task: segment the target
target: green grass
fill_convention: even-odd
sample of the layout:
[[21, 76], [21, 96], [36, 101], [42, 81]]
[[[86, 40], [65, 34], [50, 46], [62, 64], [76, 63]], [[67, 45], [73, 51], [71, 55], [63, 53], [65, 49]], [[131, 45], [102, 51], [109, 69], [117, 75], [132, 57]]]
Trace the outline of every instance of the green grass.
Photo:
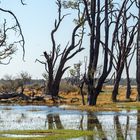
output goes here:
[[91, 136], [95, 133], [93, 131], [89, 131], [75, 130], [19, 130], [21, 131], [17, 130], [12, 130], [14, 131], [0, 131], [0, 135], [2, 134], [14, 134], [19, 135], [17, 134], [22, 135], [45, 135], [45, 137], [39, 137], [19, 138], [6, 137], [2, 137], [0, 136], [0, 140], [10, 140], [8, 139], [13, 140], [65, 140], [71, 138], [75, 138], [85, 136]]

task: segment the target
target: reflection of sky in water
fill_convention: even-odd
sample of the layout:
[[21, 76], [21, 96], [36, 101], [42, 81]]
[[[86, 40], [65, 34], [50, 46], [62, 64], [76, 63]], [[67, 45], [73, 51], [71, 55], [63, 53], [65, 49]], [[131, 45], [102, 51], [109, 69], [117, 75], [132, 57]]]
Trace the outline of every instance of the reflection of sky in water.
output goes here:
[[[62, 126], [66, 129], [86, 130], [87, 129], [100, 131], [104, 132], [106, 137], [111, 140], [112, 139], [117, 140], [117, 133], [121, 133], [123, 137], [124, 137], [128, 140], [131, 139], [135, 140], [136, 139], [137, 119], [137, 111], [132, 111], [112, 112], [101, 112], [89, 113], [78, 111], [66, 110], [61, 107], [57, 107], [37, 106], [0, 106], [0, 130], [9, 130], [16, 129], [21, 130], [26, 129], [48, 129], [48, 120], [49, 122], [47, 115], [51, 113], [50, 118], [52, 125], [53, 128], [57, 128], [58, 126]], [[61, 124], [62, 125], [57, 125], [56, 122]]]

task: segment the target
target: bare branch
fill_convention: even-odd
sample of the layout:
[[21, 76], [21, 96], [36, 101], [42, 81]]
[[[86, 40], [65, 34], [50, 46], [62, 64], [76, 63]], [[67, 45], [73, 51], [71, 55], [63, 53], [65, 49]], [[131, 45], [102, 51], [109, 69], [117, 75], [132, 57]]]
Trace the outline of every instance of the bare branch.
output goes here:
[[19, 29], [19, 33], [22, 39], [20, 42], [22, 42], [21, 44], [22, 50], [23, 48], [23, 59], [24, 61], [25, 51], [25, 47], [24, 49], [25, 43], [24, 36], [23, 35], [20, 24], [19, 23], [17, 18], [14, 13], [8, 10], [7, 10], [0, 8], [0, 11], [7, 13], [10, 13], [8, 14], [12, 15], [12, 18], [13, 16]]
[[68, 57], [67, 58], [66, 60], [68, 60], [75, 56], [75, 55], [85, 49], [86, 48], [80, 48], [78, 49]]
[[35, 62], [38, 62], [45, 65], [45, 69], [49, 74], [49, 71], [48, 71], [46, 62], [41, 61], [37, 59], [36, 58]]
[[0, 61], [0, 64], [5, 65], [7, 65], [11, 62], [12, 58], [13, 57], [10, 57], [7, 63], [4, 63]]
[[24, 0], [21, 0], [21, 3], [24, 5], [28, 5], [22, 1]]

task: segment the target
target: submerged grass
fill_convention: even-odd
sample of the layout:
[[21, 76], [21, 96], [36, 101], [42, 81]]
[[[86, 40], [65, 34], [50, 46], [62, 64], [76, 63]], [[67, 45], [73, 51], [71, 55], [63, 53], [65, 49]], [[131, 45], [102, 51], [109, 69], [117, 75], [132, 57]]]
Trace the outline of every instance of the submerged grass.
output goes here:
[[[64, 140], [72, 138], [76, 138], [84, 136], [93, 136], [94, 134], [94, 132], [92, 131], [87, 131], [83, 130], [85, 131], [79, 130], [12, 130], [10, 131], [1, 131], [0, 134], [0, 140], [26, 140], [30, 139], [28, 140]], [[18, 136], [19, 135], [26, 135], [24, 136], [28, 135], [29, 137], [23, 138], [18, 137], [14, 138], [16, 137], [2, 137], [2, 134], [11, 134], [11, 135], [13, 134]], [[41, 137], [31, 137], [30, 138], [30, 134], [32, 136], [41, 135], [39, 136]], [[42, 138], [41, 136], [45, 136], [43, 137]]]

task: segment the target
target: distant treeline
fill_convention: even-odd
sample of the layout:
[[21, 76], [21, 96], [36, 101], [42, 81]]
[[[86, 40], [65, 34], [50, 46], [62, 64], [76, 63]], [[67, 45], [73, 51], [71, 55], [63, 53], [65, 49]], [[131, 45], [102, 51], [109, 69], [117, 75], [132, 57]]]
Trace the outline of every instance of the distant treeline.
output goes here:
[[[127, 85], [127, 79], [125, 78], [121, 78], [120, 83], [120, 85], [125, 85], [123, 86]], [[104, 84], [106, 85], [114, 85], [114, 79], [108, 80], [110, 79], [105, 80], [108, 82], [106, 83]], [[130, 77], [131, 85], [136, 85], [136, 79], [135, 78], [131, 78]]]
[[[42, 79], [31, 79], [30, 81], [26, 82], [26, 85], [33, 85], [37, 84], [41, 86], [42, 84], [43, 86], [45, 81]], [[0, 80], [0, 84], [5, 84], [9, 82], [9, 80], [1, 79]], [[19, 80], [17, 79], [13, 79], [13, 81]]]
[[[41, 86], [42, 85], [43, 86], [45, 82], [43, 79], [32, 79], [31, 81], [26, 84], [28, 85], [32, 85], [37, 84]], [[112, 80], [108, 79], [106, 80], [107, 82], [103, 85], [114, 85], [114, 79], [110, 79]], [[127, 83], [127, 79], [123, 78], [120, 80], [120, 85], [124, 85], [124, 87]], [[136, 85], [136, 79], [135, 78], [131, 78], [130, 82], [131, 80], [131, 85]], [[0, 82], [0, 84], [4, 84], [5, 82], [5, 85], [7, 81], [8, 83], [8, 80], [5, 80], [1, 79]], [[66, 79], [62, 79], [61, 82], [66, 82]]]

